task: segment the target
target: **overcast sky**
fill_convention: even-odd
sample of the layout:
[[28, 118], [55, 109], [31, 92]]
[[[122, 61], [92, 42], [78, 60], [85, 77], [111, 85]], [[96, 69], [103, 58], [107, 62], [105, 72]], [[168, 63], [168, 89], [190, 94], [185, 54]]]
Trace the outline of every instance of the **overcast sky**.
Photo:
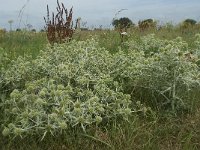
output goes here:
[[[174, 23], [181, 21], [185, 19], [190, 18], [200, 21], [200, 0], [59, 0], [64, 3], [65, 7], [69, 8], [73, 5], [74, 18], [81, 17], [83, 22], [87, 22], [86, 26], [93, 27], [99, 27], [99, 25], [103, 25], [105, 27], [110, 27], [111, 22], [117, 12], [121, 9], [128, 9], [121, 12], [117, 17], [129, 17], [133, 22], [137, 23], [141, 19], [145, 19], [152, 18], [166, 22], [171, 21]], [[38, 29], [43, 28], [44, 24], [43, 16], [46, 16], [46, 6], [48, 3], [50, 11], [54, 11], [57, 5], [55, 0], [0, 0], [0, 28], [9, 28], [8, 20], [14, 20], [13, 27], [15, 29], [19, 27], [23, 28], [27, 24], [31, 24], [33, 27]], [[23, 8], [24, 4], [26, 6]]]

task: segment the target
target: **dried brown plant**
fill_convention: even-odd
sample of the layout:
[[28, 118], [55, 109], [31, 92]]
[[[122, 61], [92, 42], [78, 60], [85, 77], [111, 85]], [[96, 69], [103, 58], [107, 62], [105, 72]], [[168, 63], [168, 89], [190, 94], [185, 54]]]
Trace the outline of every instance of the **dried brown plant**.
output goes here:
[[50, 20], [50, 16], [48, 4], [47, 7], [47, 18], [44, 17], [45, 22], [46, 24], [45, 28], [47, 32], [47, 36], [48, 40], [51, 44], [56, 43], [62, 43], [66, 41], [70, 41], [74, 32], [73, 25], [72, 17], [73, 11], [73, 7], [71, 8], [69, 12], [68, 11], [65, 7], [63, 3], [60, 5], [58, 0], [57, 1], [57, 12], [55, 15], [52, 11], [52, 17]]

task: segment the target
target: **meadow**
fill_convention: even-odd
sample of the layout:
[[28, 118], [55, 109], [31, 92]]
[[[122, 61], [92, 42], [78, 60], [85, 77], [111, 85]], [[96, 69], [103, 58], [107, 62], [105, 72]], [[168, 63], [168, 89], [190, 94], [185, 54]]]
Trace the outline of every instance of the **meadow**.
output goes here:
[[179, 150], [186, 149], [196, 150], [200, 149], [200, 56], [200, 27], [183, 29], [176, 27], [164, 27], [158, 30], [153, 28], [141, 32], [136, 26], [127, 30], [128, 34], [121, 43], [119, 31], [111, 30], [85, 31], [74, 32], [72, 41], [60, 44], [49, 45], [45, 32], [32, 32], [24, 31], [18, 32], [12, 31], [0, 35], [0, 138], [0, 149], [5, 150], [23, 150], [27, 149], [42, 150], [74, 150], [79, 149], [83, 150], [93, 149], [98, 150], [102, 149], [131, 150], [149, 149], [156, 150], [156, 149], [167, 150], [175, 149]]

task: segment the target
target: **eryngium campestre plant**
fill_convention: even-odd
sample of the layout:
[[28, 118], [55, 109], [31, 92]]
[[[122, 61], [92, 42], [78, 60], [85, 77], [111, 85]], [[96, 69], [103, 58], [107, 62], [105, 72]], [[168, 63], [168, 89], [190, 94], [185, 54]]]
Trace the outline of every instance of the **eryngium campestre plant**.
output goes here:
[[[30, 60], [20, 57], [8, 65], [8, 69], [3, 70], [1, 76], [1, 91], [5, 96], [1, 100], [1, 108], [4, 116], [1, 122], [4, 128], [3, 135], [15, 135], [40, 134], [44, 135], [48, 132], [54, 134], [68, 129], [68, 127], [81, 127], [85, 130], [88, 127], [93, 124], [97, 125], [102, 122], [120, 118], [127, 119], [132, 112], [141, 111], [146, 112], [146, 107], [143, 109], [138, 108], [138, 100], [144, 101], [145, 105], [152, 106], [161, 110], [176, 112], [186, 107], [190, 108], [199, 101], [200, 75], [198, 63], [199, 55], [198, 38], [196, 42], [196, 49], [192, 50], [192, 55], [193, 59], [188, 58], [186, 54], [191, 51], [186, 42], [179, 38], [172, 40], [162, 40], [156, 39], [152, 34], [142, 38], [140, 42], [132, 41], [127, 42], [128, 53], [123, 51], [123, 49], [119, 49], [117, 53], [111, 54], [103, 48], [100, 48], [97, 42], [92, 39], [78, 42], [74, 41], [67, 43], [52, 46], [47, 46], [35, 60]], [[132, 99], [132, 106], [130, 104]]]
[[[136, 60], [130, 59], [128, 60], [133, 61], [126, 64], [122, 72], [123, 78], [127, 79], [126, 80], [125, 89], [129, 89], [129, 94], [131, 91], [134, 96], [143, 101], [150, 104], [158, 109], [170, 109], [174, 112], [179, 112], [184, 109], [191, 109], [191, 105], [193, 105], [194, 101], [199, 101], [200, 83], [200, 70], [198, 64], [199, 58], [198, 35], [196, 35], [197, 39], [195, 42], [198, 48], [194, 49], [190, 49], [185, 41], [183, 41], [181, 37], [177, 37], [176, 39], [172, 40], [161, 40], [157, 38], [153, 35], [149, 35], [141, 38], [140, 42], [132, 40], [126, 43], [128, 47], [129, 56], [140, 55]], [[141, 60], [143, 61], [141, 64]]]
[[3, 133], [4, 135], [21, 136], [31, 134], [37, 134], [46, 135], [47, 131], [53, 134], [61, 132], [69, 127], [80, 126], [85, 130], [87, 126], [93, 124], [97, 125], [103, 121], [110, 120], [120, 117], [127, 120], [132, 111], [129, 106], [131, 102], [129, 95], [123, 93], [122, 89], [118, 82], [111, 76], [112, 72], [111, 68], [113, 60], [111, 54], [103, 48], [100, 48], [96, 42], [92, 39], [85, 42], [79, 42], [73, 41], [69, 43], [60, 44], [53, 47], [47, 47], [36, 60], [30, 61], [20, 57], [15, 61], [14, 60], [8, 70], [4, 71], [2, 78], [2, 84], [8, 95], [6, 99], [1, 102], [4, 110], [4, 119], [2, 123], [4, 127]]

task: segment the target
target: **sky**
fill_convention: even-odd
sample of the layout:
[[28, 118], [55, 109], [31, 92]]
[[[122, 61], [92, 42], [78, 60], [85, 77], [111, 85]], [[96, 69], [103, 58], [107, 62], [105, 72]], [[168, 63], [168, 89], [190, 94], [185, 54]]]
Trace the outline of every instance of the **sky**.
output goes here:
[[[200, 0], [58, 0], [64, 3], [65, 7], [69, 9], [73, 6], [73, 20], [81, 16], [82, 21], [81, 25], [86, 24], [86, 26], [92, 28], [102, 26], [107, 28], [112, 27], [111, 23], [114, 18], [127, 17], [131, 19], [135, 24], [140, 20], [151, 18], [158, 20], [160, 20], [160, 24], [168, 22], [177, 23], [185, 19], [190, 18], [194, 19], [200, 22]], [[42, 29], [45, 24], [43, 17], [46, 16], [46, 5], [49, 5], [50, 12], [55, 12], [57, 5], [56, 0], [0, 0], [0, 28], [4, 28], [9, 29], [9, 25], [8, 21], [13, 19], [13, 29], [20, 28], [24, 28], [27, 24], [31, 24], [33, 28], [38, 29]], [[126, 9], [118, 14], [116, 13], [122, 9]]]

